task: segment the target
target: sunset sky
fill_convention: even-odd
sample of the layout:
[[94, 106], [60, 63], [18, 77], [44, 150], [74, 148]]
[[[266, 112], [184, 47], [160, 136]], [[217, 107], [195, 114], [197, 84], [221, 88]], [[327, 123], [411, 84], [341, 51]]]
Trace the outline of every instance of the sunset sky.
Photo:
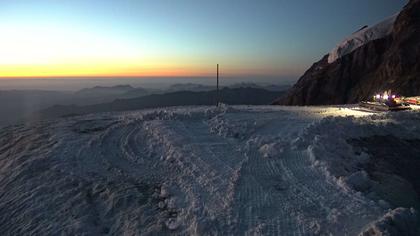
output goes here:
[[99, 0], [44, 1], [40, 0], [0, 0], [0, 77], [21, 77], [134, 76], [207, 76], [213, 73], [216, 62], [222, 65], [224, 74], [234, 76], [266, 75], [271, 76], [300, 76], [308, 66], [330, 50], [343, 38], [366, 24], [370, 25], [396, 13], [407, 2], [403, 0], [289, 0], [148, 0], [117, 0], [113, 1]]

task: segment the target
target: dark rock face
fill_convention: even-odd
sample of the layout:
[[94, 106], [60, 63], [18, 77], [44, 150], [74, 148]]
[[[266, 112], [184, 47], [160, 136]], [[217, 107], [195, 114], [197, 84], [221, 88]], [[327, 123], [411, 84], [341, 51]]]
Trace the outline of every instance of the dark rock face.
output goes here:
[[328, 55], [324, 56], [320, 61], [316, 63], [305, 73], [288, 93], [274, 101], [273, 104], [290, 105], [311, 105], [355, 103], [368, 98], [377, 93], [390, 89], [398, 94], [409, 96], [420, 95], [420, 0], [411, 0], [403, 9], [395, 22], [392, 34], [384, 38], [372, 41], [357, 49], [351, 53], [340, 58], [332, 64], [328, 64]]

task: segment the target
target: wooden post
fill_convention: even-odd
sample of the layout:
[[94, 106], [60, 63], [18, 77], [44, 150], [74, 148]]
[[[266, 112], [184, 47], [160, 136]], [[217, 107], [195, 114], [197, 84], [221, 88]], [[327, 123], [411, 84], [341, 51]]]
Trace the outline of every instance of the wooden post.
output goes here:
[[218, 107], [220, 102], [220, 98], [219, 95], [220, 97], [219, 90], [219, 64], [217, 64], [217, 87], [216, 102], [216, 106]]

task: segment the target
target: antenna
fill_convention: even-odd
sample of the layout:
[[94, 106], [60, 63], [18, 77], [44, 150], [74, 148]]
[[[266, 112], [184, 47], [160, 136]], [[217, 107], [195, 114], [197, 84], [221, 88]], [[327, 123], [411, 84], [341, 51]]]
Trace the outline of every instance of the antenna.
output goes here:
[[218, 107], [220, 102], [219, 91], [219, 64], [217, 64], [217, 92], [216, 97], [217, 95], [216, 100], [216, 106]]

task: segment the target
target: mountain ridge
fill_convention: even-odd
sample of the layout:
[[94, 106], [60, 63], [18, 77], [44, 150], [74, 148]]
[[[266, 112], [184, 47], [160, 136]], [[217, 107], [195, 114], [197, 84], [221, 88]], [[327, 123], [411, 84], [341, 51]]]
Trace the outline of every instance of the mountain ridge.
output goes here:
[[[36, 119], [53, 118], [103, 112], [120, 111], [134, 110], [150, 108], [177, 106], [212, 105], [216, 104], [217, 92], [216, 90], [198, 92], [196, 91], [179, 91], [160, 94], [153, 94], [136, 98], [122, 99], [117, 99], [111, 102], [85, 106], [69, 105], [56, 105], [43, 110], [35, 114], [31, 119]], [[269, 103], [278, 96], [279, 91], [270, 91], [258, 88], [222, 88], [219, 93], [222, 102], [232, 105], [264, 105]]]
[[283, 105], [312, 105], [343, 104], [356, 103], [365, 99], [369, 99], [372, 95], [385, 90], [391, 90], [398, 94], [408, 96], [412, 96], [420, 94], [420, 65], [416, 62], [420, 60], [420, 0], [411, 0], [403, 9], [397, 17], [391, 34], [381, 38], [373, 40], [365, 44], [348, 54], [343, 56], [332, 63], [328, 63], [329, 54], [325, 55], [321, 60], [313, 64], [290, 90], [283, 96], [276, 99], [272, 104]]

